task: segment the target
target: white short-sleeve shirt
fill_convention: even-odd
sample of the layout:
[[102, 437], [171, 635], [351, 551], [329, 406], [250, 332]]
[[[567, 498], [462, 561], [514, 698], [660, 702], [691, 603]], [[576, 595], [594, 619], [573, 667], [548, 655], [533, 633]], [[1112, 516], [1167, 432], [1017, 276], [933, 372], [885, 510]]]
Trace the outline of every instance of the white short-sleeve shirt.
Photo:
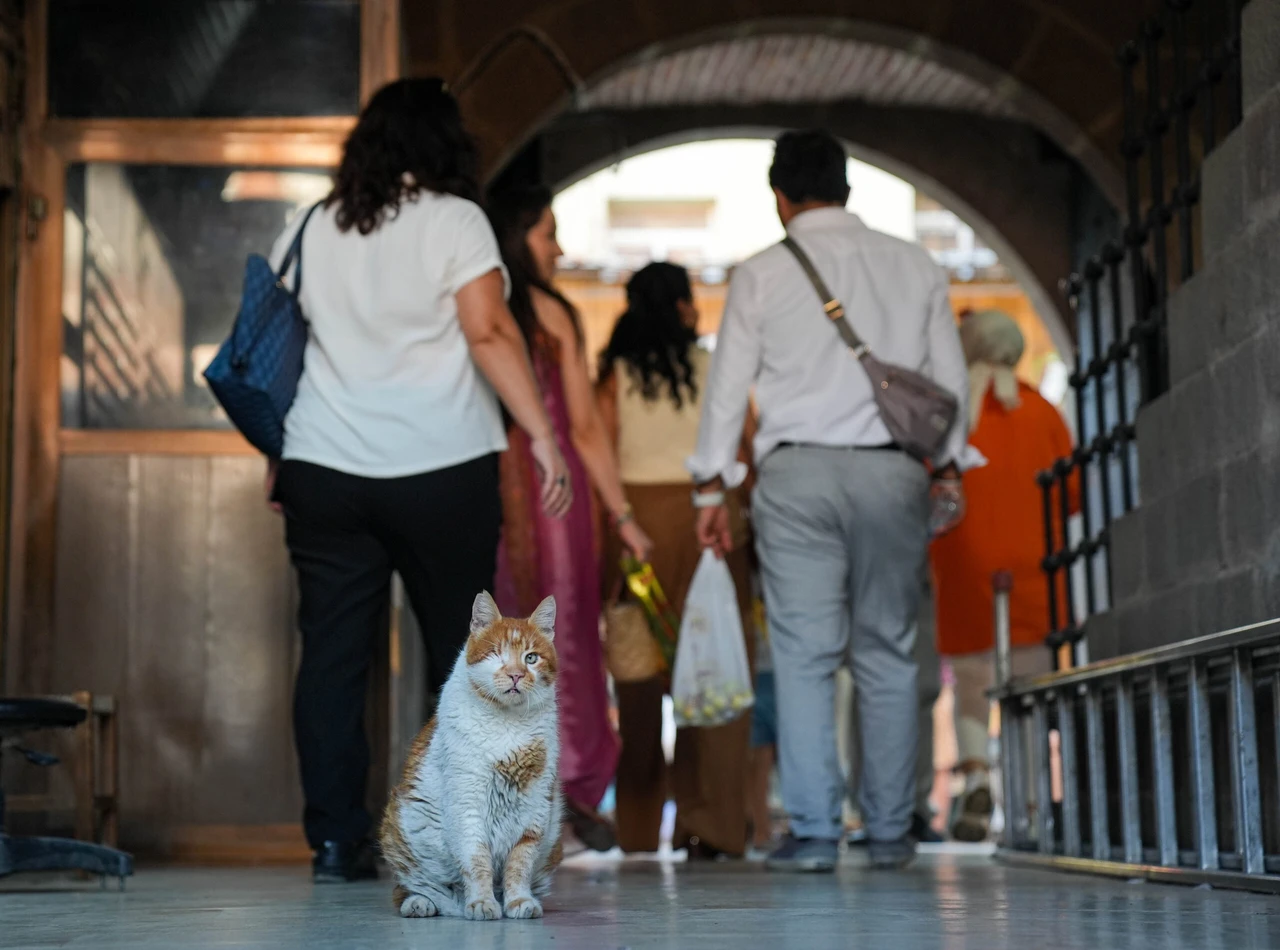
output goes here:
[[[424, 192], [369, 235], [339, 231], [335, 223], [336, 206], [316, 209], [303, 235], [301, 307], [311, 329], [297, 395], [285, 421], [284, 459], [309, 462], [354, 475], [381, 478], [400, 477], [441, 469], [507, 448], [498, 398], [473, 361], [459, 322], [455, 294], [469, 282], [503, 266], [495, 238], [483, 211], [474, 203], [452, 196]], [[275, 243], [270, 259], [277, 268], [302, 220], [300, 213]]]

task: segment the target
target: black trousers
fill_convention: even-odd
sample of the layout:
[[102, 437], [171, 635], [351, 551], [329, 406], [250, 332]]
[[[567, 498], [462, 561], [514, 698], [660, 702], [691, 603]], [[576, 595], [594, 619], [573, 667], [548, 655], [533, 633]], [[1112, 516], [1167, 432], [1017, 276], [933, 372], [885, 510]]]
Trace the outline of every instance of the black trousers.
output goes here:
[[286, 461], [278, 476], [276, 497], [285, 510], [287, 545], [299, 579], [302, 653], [295, 691], [294, 725], [305, 803], [304, 826], [313, 849], [328, 841], [356, 841], [370, 833], [372, 821], [365, 804], [370, 757], [364, 722], [370, 666], [378, 636], [384, 635], [392, 572], [399, 573], [425, 639], [432, 692], [439, 690], [468, 638], [471, 607], [477, 592], [492, 588], [501, 519], [497, 455], [491, 455], [446, 469], [403, 478], [375, 479], [353, 476], [309, 463]]

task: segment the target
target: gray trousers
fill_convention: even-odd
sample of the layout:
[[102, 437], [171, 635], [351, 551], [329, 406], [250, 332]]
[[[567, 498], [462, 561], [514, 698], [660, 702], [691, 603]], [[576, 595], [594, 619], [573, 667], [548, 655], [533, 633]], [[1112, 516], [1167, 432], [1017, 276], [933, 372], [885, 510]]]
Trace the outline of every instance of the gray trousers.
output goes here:
[[[918, 667], [917, 691], [918, 701], [918, 745], [916, 767], [915, 812], [927, 821], [931, 816], [931, 798], [935, 779], [934, 760], [934, 724], [933, 711], [941, 690], [941, 662], [937, 651], [935, 605], [926, 569], [918, 618], [918, 631], [914, 653]], [[858, 693], [854, 688], [849, 706], [849, 723], [846, 732], [845, 758], [849, 768], [846, 795], [851, 807], [859, 808], [861, 761], [859, 746], [860, 722]]]
[[762, 462], [752, 504], [775, 674], [782, 795], [794, 836], [838, 840], [842, 832], [841, 812], [844, 784], [838, 762], [835, 722], [835, 679], [837, 670], [848, 660], [860, 700], [861, 811], [872, 840], [894, 841], [907, 833], [915, 801], [918, 710], [917, 665], [914, 654], [923, 565], [928, 545], [929, 478], [923, 467], [900, 452], [796, 447], [777, 450]]

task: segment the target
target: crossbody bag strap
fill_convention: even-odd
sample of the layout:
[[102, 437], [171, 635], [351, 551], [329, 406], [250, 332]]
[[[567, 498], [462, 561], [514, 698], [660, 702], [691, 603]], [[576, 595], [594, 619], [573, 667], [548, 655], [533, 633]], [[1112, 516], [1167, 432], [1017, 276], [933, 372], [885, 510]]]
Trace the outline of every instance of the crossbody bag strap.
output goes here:
[[292, 293], [295, 298], [299, 297], [302, 287], [302, 262], [301, 249], [303, 236], [308, 223], [312, 215], [324, 203], [323, 200], [313, 204], [307, 212], [295, 237], [289, 247], [277, 273], [277, 278], [282, 284], [291, 265], [296, 264], [294, 285]]
[[856, 357], [860, 359], [869, 352], [868, 348], [855, 331], [847, 317], [843, 305], [831, 292], [807, 254], [793, 238], [787, 236], [781, 243], [794, 256], [806, 275], [822, 303], [824, 311], [829, 319], [836, 327], [843, 340]]

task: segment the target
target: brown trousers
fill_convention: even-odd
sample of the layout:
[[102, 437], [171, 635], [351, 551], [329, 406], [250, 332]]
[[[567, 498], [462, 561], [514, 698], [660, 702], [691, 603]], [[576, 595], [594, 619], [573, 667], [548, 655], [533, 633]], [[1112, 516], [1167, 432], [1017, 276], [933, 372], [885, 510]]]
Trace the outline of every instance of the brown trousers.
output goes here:
[[[746, 846], [747, 802], [747, 766], [750, 714], [717, 728], [685, 728], [678, 731], [673, 763], [668, 767], [662, 746], [662, 700], [668, 684], [661, 678], [643, 682], [615, 684], [622, 746], [616, 777], [616, 820], [618, 844], [627, 852], [652, 852], [658, 850], [663, 808], [669, 797], [675, 799], [677, 814], [673, 846], [678, 849], [695, 840], [731, 855], [742, 855]], [[626, 485], [626, 493], [639, 525], [655, 543], [650, 560], [674, 610], [680, 614], [701, 553], [695, 537], [696, 514], [691, 504], [691, 485]], [[741, 548], [726, 558], [737, 588], [749, 660], [754, 652], [751, 620], [748, 552]], [[617, 575], [618, 548], [614, 539], [607, 556], [611, 591]]]

